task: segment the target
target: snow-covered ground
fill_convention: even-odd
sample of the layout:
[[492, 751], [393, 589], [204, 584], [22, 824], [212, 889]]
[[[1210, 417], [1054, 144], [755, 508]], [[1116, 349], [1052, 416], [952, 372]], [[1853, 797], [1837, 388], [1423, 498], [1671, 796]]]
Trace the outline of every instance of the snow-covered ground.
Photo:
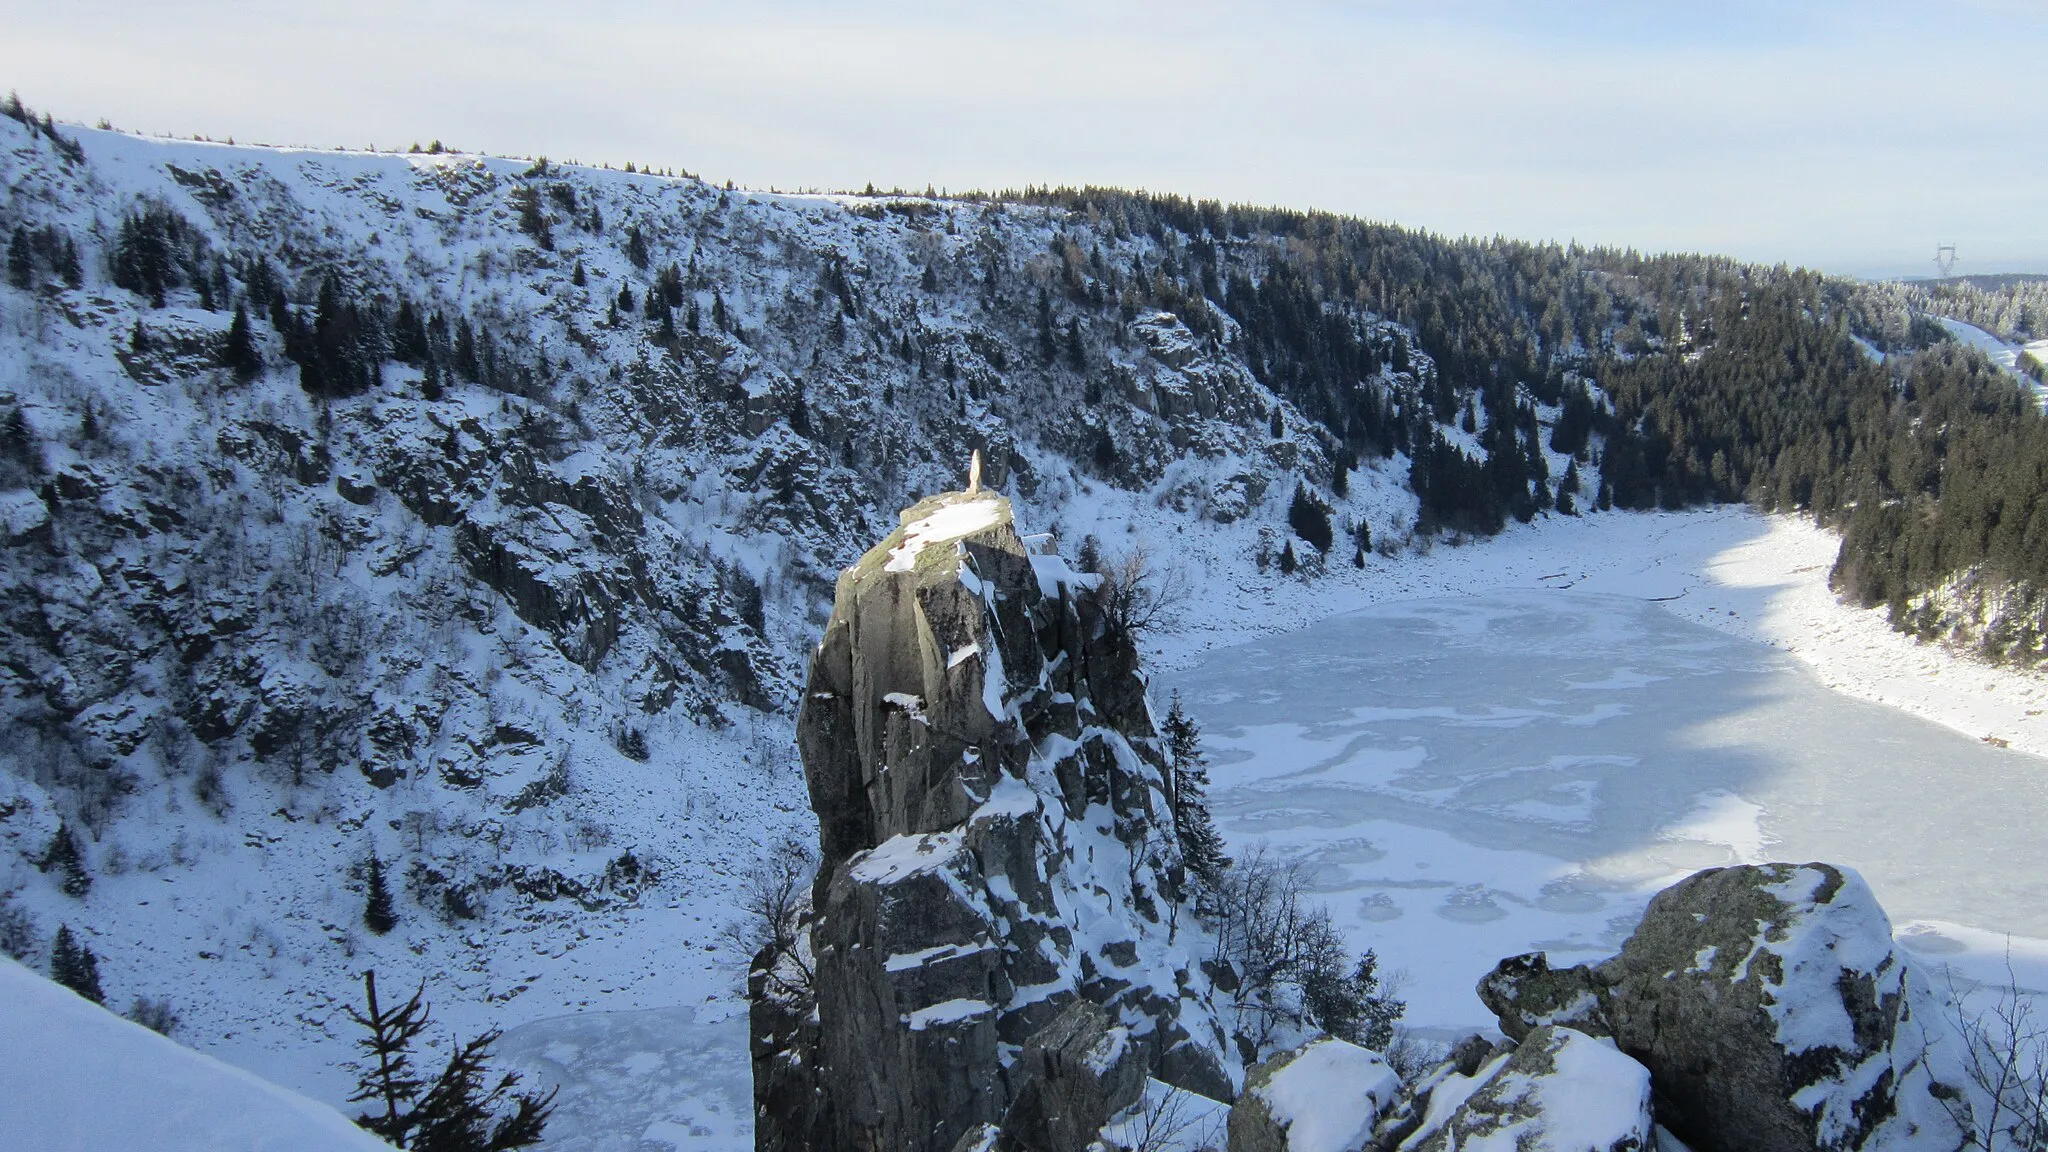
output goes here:
[[278, 1087], [250, 1073], [188, 1049], [98, 1007], [0, 955], [0, 1077], [0, 1146], [25, 1152], [84, 1152], [91, 1149], [146, 1148], [161, 1152], [372, 1152], [387, 1147], [333, 1109]]
[[1410, 559], [1316, 601], [1278, 595], [1270, 618], [1313, 624], [1237, 644], [1256, 623], [1241, 612], [1192, 612], [1210, 626], [1164, 638], [1160, 691], [1178, 689], [1208, 731], [1218, 817], [1239, 850], [1261, 842], [1315, 862], [1317, 887], [1358, 943], [1407, 973], [1411, 1024], [1449, 1030], [1488, 1023], [1471, 985], [1501, 956], [1543, 948], [1573, 963], [1613, 951], [1653, 891], [1699, 867], [1765, 859], [1827, 859], [1862, 869], [1916, 955], [1953, 961], [1965, 982], [2003, 982], [2008, 940], [2022, 986], [2048, 990], [2048, 917], [2040, 912], [2048, 799], [2041, 678], [1974, 664], [1888, 631], [1881, 614], [1841, 606], [1825, 589], [1835, 541], [1810, 523], [1736, 511], [1548, 523], [1483, 544]]
[[2021, 370], [2019, 358], [2024, 355], [2048, 364], [2048, 340], [2035, 341], [2023, 346], [2009, 343], [1990, 333], [1964, 322], [1946, 318], [1938, 318], [1938, 322], [1959, 342], [1982, 352], [1997, 365], [2015, 376], [2043, 407], [2048, 411], [2048, 388]]

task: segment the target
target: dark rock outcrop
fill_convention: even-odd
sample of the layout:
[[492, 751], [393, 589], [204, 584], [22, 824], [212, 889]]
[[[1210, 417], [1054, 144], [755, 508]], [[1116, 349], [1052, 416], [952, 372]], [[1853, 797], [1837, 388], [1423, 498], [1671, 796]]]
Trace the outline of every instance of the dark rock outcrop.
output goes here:
[[1143, 1045], [1133, 1039], [1129, 1028], [1112, 1024], [1106, 1011], [1085, 999], [1074, 1003], [1032, 1037], [1011, 1073], [1020, 1086], [999, 1128], [998, 1152], [1085, 1152], [1104, 1124], [1142, 1096], [1149, 1062]]
[[1147, 1073], [1202, 1093], [1227, 1094], [1238, 1073], [1216, 1019], [1208, 978], [1177, 938], [1179, 888], [1161, 759], [1131, 641], [1100, 617], [1089, 576], [1075, 574], [1056, 556], [1030, 554], [1014, 531], [1007, 499], [983, 492], [929, 498], [902, 514], [900, 528], [839, 577], [834, 612], [811, 663], [797, 732], [823, 851], [802, 958], [762, 956], [752, 981], [758, 1147], [944, 1151], [996, 1134], [1007, 1148], [1079, 1151], [1109, 1117], [1137, 1099]]

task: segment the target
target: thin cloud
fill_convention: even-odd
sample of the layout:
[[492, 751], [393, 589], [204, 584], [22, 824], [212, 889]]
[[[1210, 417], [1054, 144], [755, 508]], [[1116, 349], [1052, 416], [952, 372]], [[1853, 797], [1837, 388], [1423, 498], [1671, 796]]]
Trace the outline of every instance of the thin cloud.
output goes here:
[[1346, 212], [1443, 231], [1712, 250], [1854, 270], [1914, 268], [1937, 241], [1955, 240], [1974, 266], [2048, 260], [2048, 150], [2024, 138], [2047, 100], [2012, 45], [2048, 43], [2048, 14], [2039, 5], [1985, 1], [1934, 8], [1893, 3], [1650, 5], [1604, 1], [1557, 5], [1461, 0], [1425, 6], [1376, 2], [957, 4], [591, 4], [437, 2], [346, 6], [85, 0], [55, 6], [3, 0], [0, 81], [72, 118], [289, 143], [399, 146], [436, 137], [474, 148], [679, 166], [752, 185], [991, 187], [1089, 181]]

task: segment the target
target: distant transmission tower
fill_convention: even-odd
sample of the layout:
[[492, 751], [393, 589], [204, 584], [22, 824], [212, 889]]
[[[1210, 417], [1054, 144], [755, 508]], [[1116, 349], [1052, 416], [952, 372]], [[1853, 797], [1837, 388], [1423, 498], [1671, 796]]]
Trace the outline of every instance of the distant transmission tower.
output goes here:
[[1938, 246], [1934, 260], [1941, 279], [1948, 279], [1957, 260], [1956, 246], [1951, 243]]

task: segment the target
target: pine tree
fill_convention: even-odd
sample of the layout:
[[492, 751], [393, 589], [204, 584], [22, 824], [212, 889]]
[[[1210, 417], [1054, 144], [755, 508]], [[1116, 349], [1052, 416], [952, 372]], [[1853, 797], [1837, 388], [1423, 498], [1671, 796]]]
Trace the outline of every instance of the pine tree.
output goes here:
[[1308, 491], [1304, 485], [1298, 484], [1288, 511], [1288, 523], [1296, 535], [1317, 548], [1319, 552], [1327, 554], [1335, 541], [1330, 509]]
[[63, 240], [62, 252], [57, 269], [67, 288], [76, 289], [82, 286], [83, 278], [82, 267], [75, 241], [67, 235]]
[[[365, 1055], [359, 1064], [358, 1088], [348, 1101], [371, 1103], [372, 1110], [359, 1116], [356, 1122], [398, 1148], [424, 1152], [506, 1152], [538, 1143], [551, 1114], [555, 1093], [516, 1092], [519, 1074], [508, 1072], [489, 1085], [484, 1063], [501, 1032], [493, 1029], [458, 1047], [431, 1084], [412, 1068], [413, 1045], [429, 1024], [428, 1008], [422, 1001], [424, 982], [405, 1003], [386, 1010], [378, 1001], [373, 970], [364, 974], [367, 1013], [349, 1009], [349, 1017], [369, 1033], [357, 1041]], [[500, 1111], [507, 1103], [513, 1107], [509, 1115]]]
[[1299, 564], [1296, 554], [1292, 547], [1291, 537], [1284, 545], [1279, 560], [1279, 566], [1282, 573], [1290, 576], [1296, 572]]
[[1084, 573], [1102, 573], [1103, 566], [1099, 539], [1092, 533], [1083, 537], [1078, 549], [1076, 561], [1079, 570]]
[[366, 901], [363, 917], [364, 925], [375, 934], [382, 935], [389, 932], [397, 923], [392, 897], [385, 878], [383, 865], [379, 857], [374, 852], [369, 858], [366, 868]]
[[61, 924], [52, 946], [50, 969], [51, 979], [96, 1004], [104, 1004], [104, 993], [101, 987], [97, 958], [89, 946], [77, 941], [67, 926]]
[[26, 291], [32, 287], [34, 279], [34, 262], [26, 232], [18, 224], [13, 231], [8, 247], [7, 261], [9, 281], [16, 289]]
[[232, 371], [237, 380], [245, 382], [255, 377], [262, 370], [262, 361], [254, 343], [246, 308], [243, 304], [238, 303], [220, 355], [221, 363]]
[[1199, 726], [1184, 710], [1178, 691], [1174, 693], [1161, 732], [1166, 741], [1173, 788], [1171, 804], [1175, 828], [1186, 867], [1203, 884], [1214, 891], [1230, 863], [1208, 806], [1207, 791], [1209, 784]]
[[356, 1041], [366, 1055], [361, 1065], [357, 1091], [348, 1098], [349, 1104], [368, 1101], [383, 1108], [382, 1115], [366, 1113], [358, 1117], [355, 1123], [403, 1149], [411, 1129], [410, 1106], [424, 1084], [411, 1067], [411, 1044], [428, 1026], [427, 1008], [423, 1003], [424, 981], [407, 1001], [386, 1011], [379, 1002], [373, 970], [364, 972], [367, 1014], [348, 1008], [349, 1018], [369, 1033]]
[[90, 889], [93, 879], [84, 867], [75, 837], [67, 822], [60, 821], [60, 826], [37, 864], [43, 873], [60, 872], [60, 887], [66, 895], [81, 899]]
[[518, 213], [518, 227], [521, 232], [532, 237], [540, 248], [549, 250], [553, 248], [551, 228], [540, 202], [538, 191], [529, 184], [516, 188], [512, 195], [512, 202]]

